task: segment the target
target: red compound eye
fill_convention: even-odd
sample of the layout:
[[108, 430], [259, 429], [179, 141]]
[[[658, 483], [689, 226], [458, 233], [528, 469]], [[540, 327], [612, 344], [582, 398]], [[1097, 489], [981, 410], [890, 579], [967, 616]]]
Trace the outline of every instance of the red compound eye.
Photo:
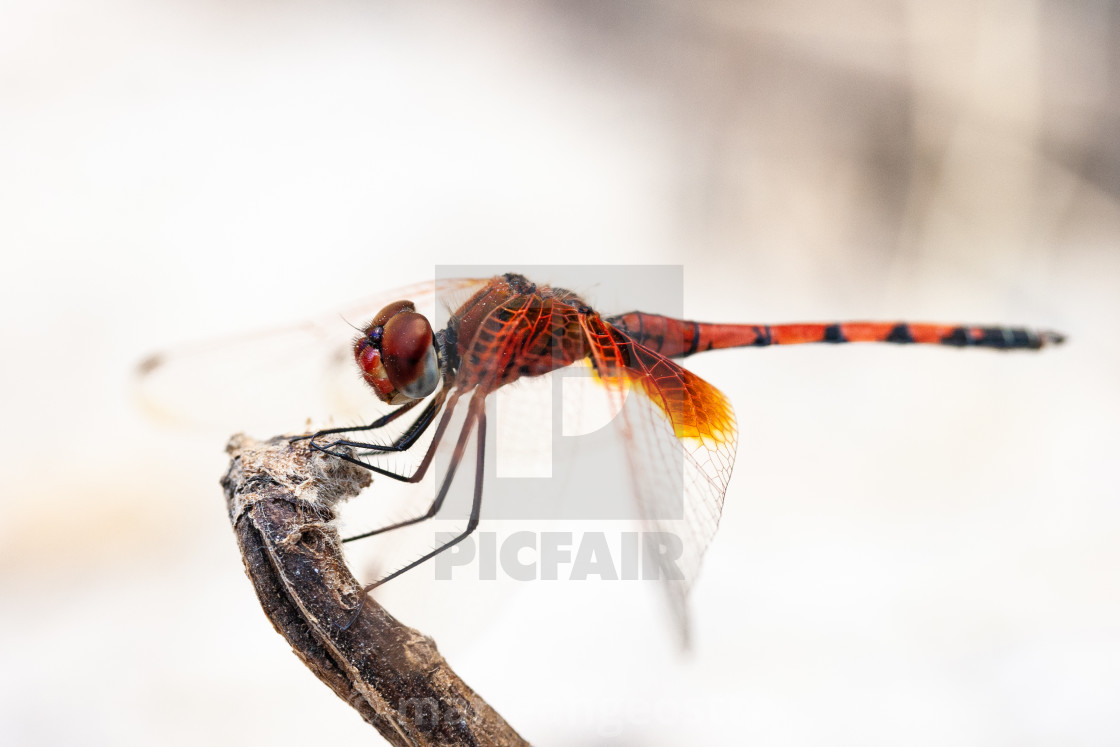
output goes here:
[[392, 404], [401, 404], [411, 399], [419, 399], [432, 393], [438, 385], [440, 376], [437, 354], [433, 343], [434, 335], [428, 320], [416, 312], [413, 303], [399, 300], [381, 310], [354, 345], [354, 355], [365, 379], [383, 401]]
[[382, 361], [389, 378], [401, 392], [412, 398], [421, 398], [433, 392], [438, 382], [439, 375], [431, 326], [425, 317], [413, 311], [402, 310], [392, 317], [384, 326], [381, 348]]
[[415, 312], [415, 306], [411, 301], [401, 300], [392, 303], [384, 307], [377, 315], [370, 324], [370, 327], [383, 327], [392, 318], [403, 311]]

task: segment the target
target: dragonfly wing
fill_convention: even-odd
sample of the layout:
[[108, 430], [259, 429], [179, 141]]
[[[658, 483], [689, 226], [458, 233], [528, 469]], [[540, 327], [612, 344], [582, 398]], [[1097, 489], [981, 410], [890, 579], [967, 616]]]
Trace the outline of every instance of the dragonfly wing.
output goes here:
[[437, 329], [448, 319], [448, 308], [487, 283], [489, 279], [446, 279], [400, 288], [378, 294], [298, 324], [178, 346], [150, 355], [136, 367], [135, 395], [142, 408], [155, 418], [173, 423], [270, 432], [301, 430], [308, 418], [321, 419], [332, 415], [336, 425], [356, 424], [384, 413], [384, 409], [364, 384], [353, 361], [351, 346], [356, 333], [350, 326], [366, 325], [386, 304], [403, 299], [412, 300]]
[[671, 608], [683, 641], [687, 646], [689, 634], [687, 595], [699, 571], [704, 554], [717, 529], [736, 453], [736, 424], [732, 405], [718, 389], [669, 359], [634, 342], [601, 321], [605, 335], [591, 334], [594, 363], [604, 384], [623, 399], [616, 420], [629, 443], [628, 454], [634, 489], [644, 531], [645, 563], [653, 563], [668, 592]]

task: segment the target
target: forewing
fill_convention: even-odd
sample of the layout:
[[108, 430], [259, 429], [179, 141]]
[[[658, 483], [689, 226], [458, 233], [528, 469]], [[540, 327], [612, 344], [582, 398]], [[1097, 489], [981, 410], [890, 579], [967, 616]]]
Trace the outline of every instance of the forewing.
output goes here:
[[267, 432], [300, 431], [310, 418], [319, 426], [331, 420], [336, 425], [360, 424], [386, 411], [361, 379], [350, 352], [357, 327], [367, 324], [382, 307], [395, 300], [411, 299], [439, 330], [448, 317], [447, 307], [488, 283], [488, 279], [443, 279], [386, 291], [298, 324], [179, 346], [153, 354], [138, 365], [135, 392], [142, 407], [155, 418], [181, 425], [199, 425]]

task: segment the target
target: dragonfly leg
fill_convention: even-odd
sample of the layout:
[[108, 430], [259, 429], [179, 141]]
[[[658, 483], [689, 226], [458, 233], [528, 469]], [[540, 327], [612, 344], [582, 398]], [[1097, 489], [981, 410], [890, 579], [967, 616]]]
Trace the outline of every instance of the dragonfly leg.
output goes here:
[[[422, 400], [413, 400], [397, 408], [367, 425], [361, 426], [347, 426], [321, 430], [290, 439], [291, 443], [306, 440], [314, 440], [323, 436], [341, 433], [354, 433], [379, 429], [392, 422], [415, 407]], [[436, 400], [433, 399], [429, 404], [428, 410]]]
[[402, 407], [367, 426], [318, 432], [309, 438], [311, 449], [325, 453], [390, 478], [403, 482], [419, 482], [425, 475], [435, 449], [446, 429], [451, 414], [458, 397], [457, 393], [451, 398], [437, 428], [436, 433], [421, 464], [412, 475], [403, 475], [366, 462], [337, 450], [331, 450], [340, 447], [358, 448], [381, 453], [406, 451], [423, 434], [435, 419], [447, 400], [447, 388], [444, 388], [429, 404], [409, 429], [391, 444], [373, 444], [342, 439], [321, 445], [315, 441], [323, 433], [331, 433], [367, 430], [382, 426], [387, 419], [398, 415], [406, 408], [411, 409], [411, 403]]
[[[422, 517], [393, 525], [359, 536], [365, 537], [395, 528], [419, 522], [435, 514], [446, 497], [458, 465], [463, 455], [473, 426], [477, 437], [477, 450], [474, 491], [471, 511], [466, 528], [459, 535], [394, 572], [363, 588], [363, 594], [357, 609], [342, 630], [348, 630], [357, 619], [365, 603], [366, 593], [418, 566], [460, 542], [474, 532], [480, 522], [482, 491], [485, 472], [485, 440], [486, 418], [483, 397], [477, 397], [471, 401], [471, 410], [463, 427], [441, 488], [428, 513]], [[353, 537], [343, 541], [360, 538]]]
[[336, 447], [345, 446], [376, 452], [401, 452], [407, 450], [427, 429], [433, 421], [446, 400], [446, 388], [433, 398], [408, 429], [391, 444], [375, 444], [345, 439], [339, 439], [321, 446], [315, 442], [320, 436], [338, 433], [351, 433], [372, 430], [382, 427], [393, 419], [414, 407], [418, 400], [409, 403], [369, 425], [352, 428], [336, 428], [318, 432], [311, 437], [312, 449], [323, 451]]
[[338, 446], [349, 446], [363, 448], [369, 451], [388, 452], [398, 452], [406, 450], [426, 431], [446, 399], [447, 388], [434, 397], [408, 429], [391, 444], [371, 444], [341, 439], [322, 445], [318, 444], [317, 440], [324, 436], [342, 433], [355, 433], [379, 429], [392, 422], [413, 409], [422, 400], [414, 400], [400, 407], [365, 426], [341, 427], [323, 430], [290, 439], [292, 443], [304, 440], [310, 440], [312, 449], [329, 453], [329, 449]]
[[[349, 542], [365, 538], [403, 527], [413, 525], [434, 517], [441, 508], [448, 492], [453, 477], [463, 455], [472, 425], [472, 420], [481, 420], [480, 428], [484, 429], [485, 408], [478, 407], [474, 404], [476, 400], [472, 400], [471, 409], [463, 426], [441, 487], [434, 500], [427, 511], [422, 515], [398, 522], [370, 531], [344, 538], [342, 542]], [[434, 442], [426, 458], [430, 457], [434, 452]]]

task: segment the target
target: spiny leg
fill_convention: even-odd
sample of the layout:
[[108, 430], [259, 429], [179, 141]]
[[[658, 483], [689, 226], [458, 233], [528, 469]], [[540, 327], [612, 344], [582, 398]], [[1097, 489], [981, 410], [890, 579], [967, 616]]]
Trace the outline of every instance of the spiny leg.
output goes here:
[[[343, 433], [355, 433], [379, 429], [392, 422], [415, 407], [421, 400], [412, 400], [366, 426], [332, 428], [319, 431], [310, 436], [313, 448], [320, 451], [340, 445], [359, 447], [372, 451], [388, 452], [393, 451], [403, 451], [410, 447], [415, 440], [421, 436], [430, 424], [444, 403], [447, 393], [447, 387], [443, 387], [408, 428], [392, 445], [370, 444], [342, 439], [334, 441], [321, 447], [314, 442], [322, 436]], [[305, 436], [293, 440], [301, 440], [309, 437]]]
[[[352, 429], [346, 428], [338, 428], [319, 432], [312, 438], [313, 448], [323, 451], [338, 446], [347, 446], [381, 453], [406, 451], [425, 432], [442, 406], [446, 398], [447, 389], [443, 388], [430, 402], [408, 429], [390, 445], [369, 443], [340, 439], [320, 447], [313, 442], [323, 434], [356, 432], [368, 430], [385, 425], [379, 421], [391, 422], [388, 415], [373, 424]], [[403, 405], [401, 409], [413, 407], [418, 400]]]
[[[477, 449], [475, 481], [471, 513], [465, 530], [459, 535], [432, 551], [392, 573], [373, 583], [363, 587], [363, 594], [353, 615], [342, 630], [348, 630], [357, 619], [364, 605], [368, 592], [429, 560], [460, 542], [475, 531], [480, 519], [482, 492], [485, 470], [485, 441], [486, 417], [482, 397], [477, 397], [472, 400], [470, 409], [456, 445], [448, 470], [435, 501], [432, 507], [438, 507], [443, 501], [447, 494], [471, 433], [472, 426], [476, 423]], [[393, 527], [388, 527], [380, 531], [384, 531]]]
[[[349, 426], [324, 429], [290, 439], [290, 443], [306, 440], [314, 440], [323, 436], [341, 433], [354, 433], [379, 429], [392, 422], [412, 409], [423, 400], [413, 400], [397, 408], [367, 425], [361, 426]], [[433, 403], [429, 403], [429, 410]], [[433, 398], [432, 402], [437, 401]]]
[[[481, 500], [485, 472], [484, 468], [486, 416], [484, 410], [480, 410], [477, 419], [476, 437], [478, 441], [477, 446], [476, 469], [474, 491], [471, 511], [466, 528], [462, 533], [434, 550], [385, 577], [365, 587], [367, 592], [423, 563], [460, 542], [475, 531], [480, 519]], [[449, 467], [447, 476], [436, 502], [441, 503], [447, 494], [454, 472], [463, 451], [457, 447], [453, 462]], [[469, 435], [469, 429], [465, 426], [463, 435]], [[460, 442], [465, 446], [465, 436]]]
[[[483, 421], [480, 427], [484, 427], [485, 412], [483, 408], [480, 415], [471, 414], [477, 409], [472, 399], [469, 413], [452, 456], [444, 482], [428, 510], [422, 515], [404, 520], [356, 535], [344, 538], [342, 542], [349, 542], [377, 535], [385, 532], [419, 523], [433, 517], [439, 512], [446, 497], [453, 476], [462, 457], [470, 427], [472, 417]], [[441, 422], [440, 426], [425, 458], [425, 462], [418, 471], [421, 480], [435, 452], [436, 445], [446, 428], [446, 422]], [[449, 417], [454, 406], [453, 402], [445, 416], [445, 421]]]
[[411, 409], [415, 403], [407, 404], [369, 425], [351, 429], [341, 428], [318, 432], [311, 437], [310, 445], [313, 450], [320, 451], [387, 477], [403, 482], [419, 482], [423, 477], [430, 462], [430, 457], [446, 428], [458, 395], [453, 396], [446, 409], [423, 461], [416, 471], [411, 475], [402, 475], [331, 449], [338, 447], [348, 447], [368, 450], [380, 453], [397, 453], [408, 450], [427, 429], [444, 406], [449, 388], [445, 387], [429, 404], [413, 424], [395, 441], [390, 445], [368, 443], [341, 439], [325, 445], [318, 445], [315, 440], [320, 434], [368, 430], [382, 426], [400, 414], [402, 410]]

